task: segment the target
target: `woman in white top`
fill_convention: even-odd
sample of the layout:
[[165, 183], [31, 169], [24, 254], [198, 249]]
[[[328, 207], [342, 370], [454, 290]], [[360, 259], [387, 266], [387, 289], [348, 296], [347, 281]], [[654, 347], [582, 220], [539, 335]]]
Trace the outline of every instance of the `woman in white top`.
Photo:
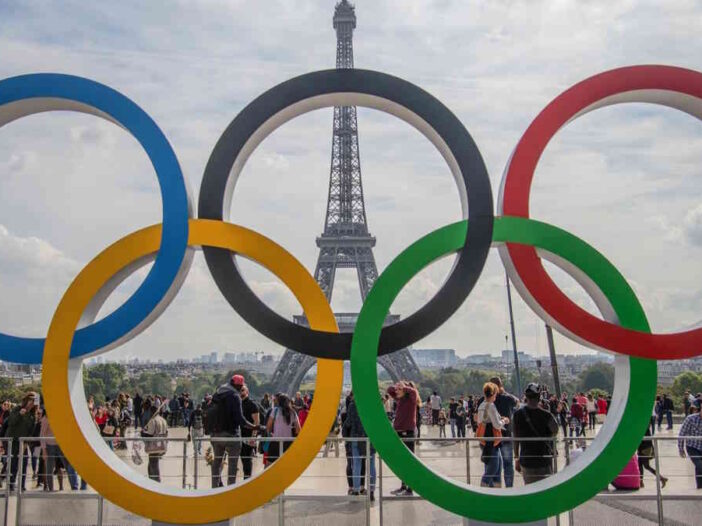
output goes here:
[[587, 401], [586, 408], [588, 413], [589, 421], [589, 429], [593, 431], [595, 430], [595, 426], [597, 414], [597, 407], [593, 395], [589, 394], [587, 397]]
[[[505, 417], [501, 417], [494, 404], [499, 389], [496, 384], [489, 382], [483, 385], [484, 401], [478, 406], [477, 417], [477, 421], [479, 425], [482, 423], [491, 424], [494, 430], [502, 430], [509, 422], [509, 418]], [[501, 487], [501, 469], [502, 457], [497, 450], [503, 444], [494, 445], [493, 441], [487, 440], [481, 456], [485, 465], [484, 473], [481, 479], [481, 486], [486, 487]], [[512, 447], [512, 443], [507, 443], [504, 447]]]

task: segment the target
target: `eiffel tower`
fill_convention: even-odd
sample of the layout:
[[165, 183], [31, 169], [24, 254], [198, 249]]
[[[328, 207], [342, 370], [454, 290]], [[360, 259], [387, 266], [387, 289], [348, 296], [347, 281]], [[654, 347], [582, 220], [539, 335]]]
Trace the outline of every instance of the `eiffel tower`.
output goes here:
[[[361, 177], [356, 106], [334, 107], [331, 171], [324, 233], [316, 239], [316, 243], [320, 250], [315, 272], [315, 277], [330, 303], [337, 268], [356, 268], [361, 298], [365, 299], [378, 275], [377, 269], [372, 249], [377, 241], [368, 231]], [[355, 8], [346, 0], [342, 0], [336, 5], [333, 22], [337, 37], [336, 68], [353, 68], [353, 31], [356, 26]], [[276, 392], [295, 393], [306, 373], [315, 364], [315, 358], [287, 349], [272, 378], [272, 384]], [[394, 380], [420, 378], [419, 369], [408, 351], [405, 349], [379, 357], [379, 362]], [[335, 313], [337, 321], [341, 332], [353, 332], [358, 314], [353, 313]], [[308, 326], [305, 316], [293, 316], [293, 322]], [[398, 322], [399, 316], [390, 314], [385, 321], [386, 325]]]

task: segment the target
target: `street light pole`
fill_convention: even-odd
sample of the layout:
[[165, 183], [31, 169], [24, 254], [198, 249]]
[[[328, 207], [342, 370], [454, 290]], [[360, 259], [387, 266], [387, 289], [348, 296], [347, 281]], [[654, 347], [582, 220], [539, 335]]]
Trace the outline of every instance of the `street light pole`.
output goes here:
[[554, 385], [558, 399], [559, 401], [561, 398], [561, 389], [556, 355], [554, 342], [552, 329], [550, 325], [545, 324], [546, 331], [549, 351]]
[[510, 282], [506, 272], [506, 282], [508, 305], [512, 342], [515, 368], [517, 395], [521, 397], [522, 391], [517, 346], [515, 328], [512, 305]]

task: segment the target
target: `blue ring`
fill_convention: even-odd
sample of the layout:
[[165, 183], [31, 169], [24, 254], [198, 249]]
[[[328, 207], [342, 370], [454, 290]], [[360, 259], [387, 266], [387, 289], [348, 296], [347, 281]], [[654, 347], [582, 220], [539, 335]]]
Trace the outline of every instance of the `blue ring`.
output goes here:
[[[183, 174], [175, 154], [165, 136], [156, 124], [139, 106], [123, 95], [109, 87], [81, 77], [59, 74], [31, 74], [0, 80], [0, 115], [7, 105], [35, 98], [51, 98], [83, 104], [106, 115], [124, 128], [137, 140], [147, 154], [156, 172], [161, 193], [163, 221], [161, 244], [154, 263], [145, 280], [130, 298], [116, 310], [101, 320], [75, 332], [70, 357], [81, 356], [105, 347], [128, 334], [143, 322], [165, 297], [175, 280], [185, 257], [188, 234], [189, 202]], [[45, 339], [19, 337], [0, 333], [0, 360], [19, 363], [41, 363]], [[37, 108], [31, 108], [19, 116], [25, 116], [37, 113]]]

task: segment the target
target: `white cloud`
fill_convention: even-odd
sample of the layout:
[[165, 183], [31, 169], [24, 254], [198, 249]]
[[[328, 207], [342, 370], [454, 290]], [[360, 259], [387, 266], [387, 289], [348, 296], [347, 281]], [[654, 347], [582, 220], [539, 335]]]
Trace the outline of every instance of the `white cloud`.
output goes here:
[[[117, 5], [81, 2], [0, 4], [1, 77], [40, 71], [60, 71], [89, 77], [121, 90], [149, 113], [169, 137], [196, 197], [204, 166], [220, 133], [245, 105], [268, 88], [295, 75], [334, 66], [333, 2], [253, 2], [213, 0], [198, 2], [121, 2]], [[387, 0], [357, 3], [358, 24], [354, 45], [356, 65], [401, 76], [431, 92], [457, 114], [481, 148], [496, 193], [508, 155], [532, 119], [554, 97], [573, 83], [600, 71], [627, 64], [664, 63], [699, 69], [698, 21], [702, 8], [696, 0], [684, 0], [661, 7], [657, 1], [590, 2], [564, 1], [471, 2]], [[671, 329], [700, 310], [695, 297], [680, 294], [702, 278], [698, 261], [702, 254], [702, 187], [699, 183], [702, 134], [698, 121], [671, 111], [637, 105], [603, 109], [567, 125], [550, 144], [540, 162], [532, 191], [532, 216], [570, 230], [601, 250], [635, 286], [655, 326]], [[136, 142], [116, 127], [93, 117], [51, 114], [23, 119], [0, 129], [0, 220], [11, 238], [42, 241], [46, 259], [0, 260], [0, 308], [9, 314], [3, 323], [41, 333], [62, 292], [76, 271], [109, 243], [134, 230], [161, 220], [161, 203], [152, 167]], [[260, 145], [243, 171], [234, 196], [232, 219], [274, 238], [313, 271], [318, 253], [314, 240], [323, 228], [329, 170], [331, 110], [307, 114], [285, 125]], [[380, 271], [404, 248], [422, 235], [461, 217], [457, 193], [446, 164], [428, 141], [405, 124], [374, 111], [359, 110], [360, 144], [369, 227], [378, 240], [375, 253]], [[281, 350], [244, 324], [222, 299], [199, 255], [181, 294], [152, 329], [116, 352], [165, 358], [203, 354], [212, 347]], [[461, 353], [499, 350], [507, 330], [503, 268], [493, 253], [471, 298], [448, 323], [418, 345], [453, 346]], [[445, 262], [427, 268], [406, 287], [392, 309], [405, 316], [420, 307], [442, 283], [450, 265]], [[281, 314], [297, 313], [299, 307], [285, 287], [255, 265], [243, 265], [245, 278]], [[527, 350], [543, 346], [542, 325], [515, 294], [519, 345]], [[7, 280], [12, 268], [47, 270], [33, 278], [46, 295], [33, 296]], [[351, 308], [357, 300], [355, 277], [346, 277], [335, 286], [340, 308]], [[556, 274], [556, 280], [575, 301], [587, 307], [589, 302], [573, 283]], [[117, 291], [106, 308], [117, 306], [143, 278], [143, 272]], [[580, 347], [558, 338], [559, 351], [580, 351]], [[16, 282], [32, 287], [32, 278]]]

